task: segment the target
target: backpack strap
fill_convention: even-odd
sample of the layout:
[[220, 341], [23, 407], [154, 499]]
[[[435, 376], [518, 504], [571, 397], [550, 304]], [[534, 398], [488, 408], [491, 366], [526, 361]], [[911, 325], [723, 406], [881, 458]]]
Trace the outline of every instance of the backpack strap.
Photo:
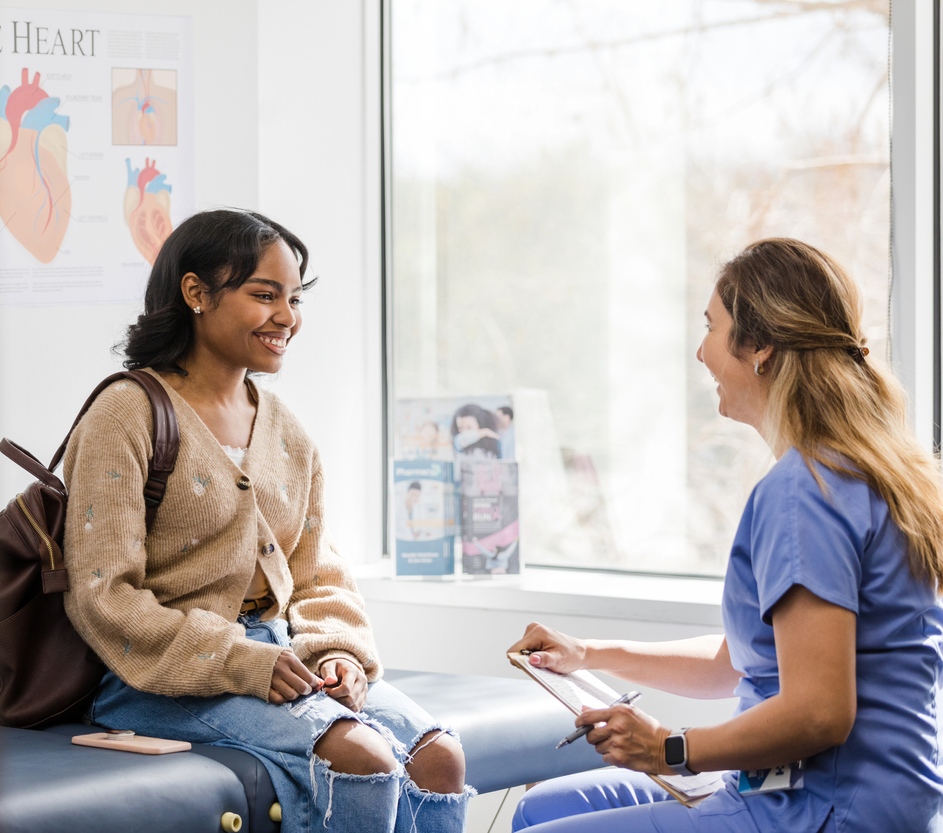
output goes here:
[[[173, 405], [163, 385], [152, 375], [141, 370], [115, 372], [103, 380], [91, 393], [77, 415], [72, 425], [48, 466], [48, 472], [53, 472], [60, 464], [73, 431], [99, 394], [111, 384], [122, 379], [133, 381], [144, 389], [150, 401], [153, 421], [152, 456], [149, 465], [148, 476], [144, 488], [144, 497], [146, 508], [146, 528], [149, 532], [166, 489], [167, 480], [174, 469], [179, 447], [179, 430]], [[33, 474], [34, 469], [18, 460], [22, 466]]]
[[4, 437], [0, 442], [0, 452], [6, 456], [37, 479], [46, 485], [58, 491], [64, 491], [64, 487], [60, 480], [40, 462], [37, 458], [24, 448]]

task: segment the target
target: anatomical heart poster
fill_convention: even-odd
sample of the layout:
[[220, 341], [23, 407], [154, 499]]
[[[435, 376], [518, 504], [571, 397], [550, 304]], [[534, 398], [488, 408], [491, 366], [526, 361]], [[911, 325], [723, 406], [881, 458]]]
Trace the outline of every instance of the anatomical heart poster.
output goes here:
[[156, 252], [175, 226], [194, 211], [194, 121], [191, 22], [188, 18], [0, 7], [0, 305], [126, 302], [140, 300]]

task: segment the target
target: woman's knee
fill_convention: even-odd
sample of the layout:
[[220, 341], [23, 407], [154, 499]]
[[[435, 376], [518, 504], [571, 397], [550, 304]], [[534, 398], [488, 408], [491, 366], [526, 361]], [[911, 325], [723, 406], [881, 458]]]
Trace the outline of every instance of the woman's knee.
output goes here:
[[314, 753], [327, 762], [333, 771], [357, 775], [389, 774], [395, 771], [399, 764], [388, 744], [376, 731], [355, 720], [349, 719], [340, 719], [335, 722], [323, 733], [314, 746]]
[[411, 779], [419, 788], [438, 793], [460, 793], [464, 790], [465, 770], [465, 760], [461, 745], [455, 738], [441, 730], [434, 730], [423, 736], [411, 752], [412, 760], [405, 767]]

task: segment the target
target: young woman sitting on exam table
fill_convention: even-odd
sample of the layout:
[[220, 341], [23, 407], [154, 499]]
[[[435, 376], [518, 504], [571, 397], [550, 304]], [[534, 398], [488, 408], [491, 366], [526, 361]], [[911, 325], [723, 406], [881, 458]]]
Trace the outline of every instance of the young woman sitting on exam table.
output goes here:
[[[533, 665], [561, 672], [595, 668], [640, 685], [697, 698], [740, 697], [735, 717], [720, 725], [689, 728], [664, 726], [636, 705], [584, 711], [576, 725], [595, 724], [586, 738], [613, 768], [554, 780], [529, 791], [517, 808], [513, 829], [545, 833], [621, 831], [795, 831], [799, 833], [921, 833], [934, 830], [942, 794], [935, 699], [941, 670], [942, 618], [937, 596], [943, 569], [943, 503], [938, 466], [919, 446], [907, 426], [903, 390], [863, 346], [860, 296], [854, 283], [832, 259], [798, 240], [769, 239], [751, 245], [722, 269], [705, 311], [707, 331], [696, 355], [716, 380], [720, 414], [755, 427], [777, 459], [748, 499], [730, 554], [722, 605], [725, 635], [659, 643], [577, 639], [533, 623], [511, 650], [530, 650]], [[731, 769], [720, 790], [690, 809], [673, 799], [645, 774], [671, 775]], [[802, 786], [756, 792], [738, 791], [749, 772], [803, 761]]]
[[157, 255], [145, 293], [144, 312], [128, 330], [125, 367], [147, 369], [164, 386], [174, 406], [180, 434], [179, 455], [154, 523], [146, 535], [143, 487], [151, 445], [151, 418], [146, 396], [136, 384], [117, 382], [100, 395], [72, 434], [65, 459], [65, 481], [70, 493], [64, 552], [72, 583], [64, 605], [76, 629], [108, 666], [89, 716], [98, 726], [248, 751], [266, 766], [282, 809], [281, 833], [435, 833], [463, 831], [470, 790], [463, 786], [464, 760], [459, 744], [425, 710], [384, 681], [370, 622], [348, 566], [331, 541], [324, 518], [324, 475], [317, 448], [281, 400], [257, 383], [261, 374], [277, 374], [300, 332], [308, 252], [301, 240], [282, 226], [256, 213], [224, 209], [193, 214], [172, 232]]

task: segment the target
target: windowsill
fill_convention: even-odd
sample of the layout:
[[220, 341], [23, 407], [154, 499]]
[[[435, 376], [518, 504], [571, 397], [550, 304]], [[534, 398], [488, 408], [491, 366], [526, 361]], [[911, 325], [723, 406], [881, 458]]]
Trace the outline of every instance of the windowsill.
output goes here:
[[354, 566], [354, 574], [361, 592], [367, 601], [404, 604], [525, 612], [540, 614], [564, 614], [600, 618], [672, 623], [721, 627], [720, 607], [723, 584], [720, 580], [596, 573], [530, 568], [519, 576], [471, 578], [467, 576], [431, 579], [391, 577], [392, 565], [388, 560]]

